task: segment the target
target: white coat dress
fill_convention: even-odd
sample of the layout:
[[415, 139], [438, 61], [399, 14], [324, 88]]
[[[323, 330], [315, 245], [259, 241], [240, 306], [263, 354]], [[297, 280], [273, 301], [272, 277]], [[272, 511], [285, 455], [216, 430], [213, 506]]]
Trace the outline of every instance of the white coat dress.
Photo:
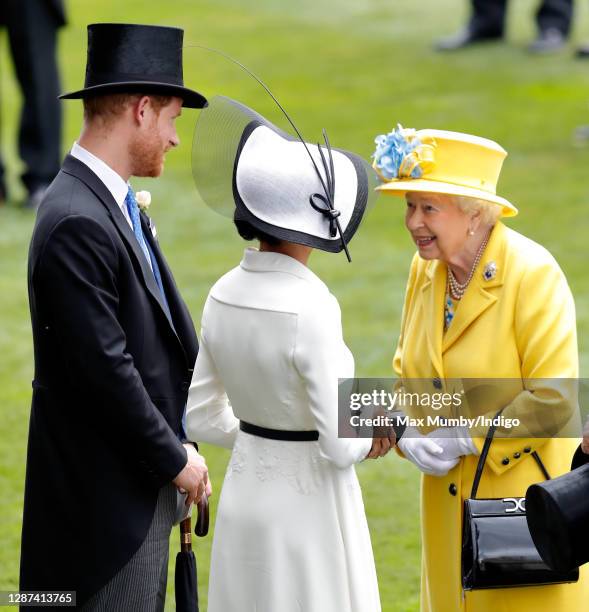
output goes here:
[[[361, 492], [354, 467], [370, 451], [371, 439], [337, 438], [338, 378], [353, 377], [354, 360], [343, 340], [339, 305], [324, 283], [306, 266], [286, 255], [247, 249], [240, 265], [223, 276], [211, 289], [203, 311], [201, 345], [188, 398], [187, 419], [188, 436], [193, 439], [233, 449], [220, 496], [212, 546], [208, 612], [378, 612], [380, 606], [375, 566]], [[319, 430], [319, 440], [310, 442], [274, 441], [239, 431], [239, 419], [265, 428], [288, 430]]]

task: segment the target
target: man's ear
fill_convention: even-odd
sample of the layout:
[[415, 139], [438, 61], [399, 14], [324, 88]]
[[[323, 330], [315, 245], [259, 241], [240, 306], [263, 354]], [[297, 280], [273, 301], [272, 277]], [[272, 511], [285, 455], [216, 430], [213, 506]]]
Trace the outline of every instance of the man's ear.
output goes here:
[[142, 96], [134, 103], [132, 107], [133, 115], [134, 120], [140, 125], [144, 124], [149, 113], [152, 109], [151, 100], [149, 96]]

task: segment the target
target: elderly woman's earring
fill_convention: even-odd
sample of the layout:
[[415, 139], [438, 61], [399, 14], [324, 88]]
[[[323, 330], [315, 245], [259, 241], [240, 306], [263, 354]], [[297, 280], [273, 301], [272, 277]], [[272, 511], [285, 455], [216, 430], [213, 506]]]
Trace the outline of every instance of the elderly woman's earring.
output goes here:
[[475, 232], [473, 230], [469, 230], [468, 234], [471, 236], [473, 236]]

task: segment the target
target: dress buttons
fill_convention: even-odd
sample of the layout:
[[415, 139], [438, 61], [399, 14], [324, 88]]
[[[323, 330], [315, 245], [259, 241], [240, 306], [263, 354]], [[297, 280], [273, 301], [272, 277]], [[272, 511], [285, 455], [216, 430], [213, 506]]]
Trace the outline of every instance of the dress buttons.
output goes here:
[[525, 453], [530, 453], [531, 451], [531, 447], [528, 446], [523, 449]]
[[186, 381], [182, 381], [180, 385], [180, 389], [184, 392], [188, 391], [189, 389], [190, 383]]
[[517, 459], [521, 457], [521, 453], [519, 452], [515, 452], [513, 456], [516, 460]]
[[503, 457], [502, 464], [504, 465], [508, 465], [510, 462], [509, 458], [505, 457], [504, 459]]
[[439, 377], [435, 377], [432, 382], [435, 389], [441, 389], [442, 387], [442, 383], [440, 378]]
[[457, 494], [457, 488], [456, 484], [452, 483], [449, 486], [449, 492], [452, 496], [456, 496]]

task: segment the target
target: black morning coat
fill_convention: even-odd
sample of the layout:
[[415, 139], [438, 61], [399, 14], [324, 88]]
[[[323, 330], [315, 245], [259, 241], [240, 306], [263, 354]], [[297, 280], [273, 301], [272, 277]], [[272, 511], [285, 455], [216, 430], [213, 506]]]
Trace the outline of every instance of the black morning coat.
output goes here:
[[108, 189], [86, 165], [69, 155], [39, 208], [29, 253], [28, 284], [34, 346], [35, 369], [27, 457], [20, 574], [20, 590], [76, 590], [78, 606], [83, 603], [123, 567], [144, 540], [152, 519], [159, 489], [174, 478], [186, 464], [187, 454], [178, 436], [198, 347], [193, 322], [143, 212], [141, 216], [143, 232], [157, 259], [173, 322], [168, 319], [155, 278], [129, 225]]

